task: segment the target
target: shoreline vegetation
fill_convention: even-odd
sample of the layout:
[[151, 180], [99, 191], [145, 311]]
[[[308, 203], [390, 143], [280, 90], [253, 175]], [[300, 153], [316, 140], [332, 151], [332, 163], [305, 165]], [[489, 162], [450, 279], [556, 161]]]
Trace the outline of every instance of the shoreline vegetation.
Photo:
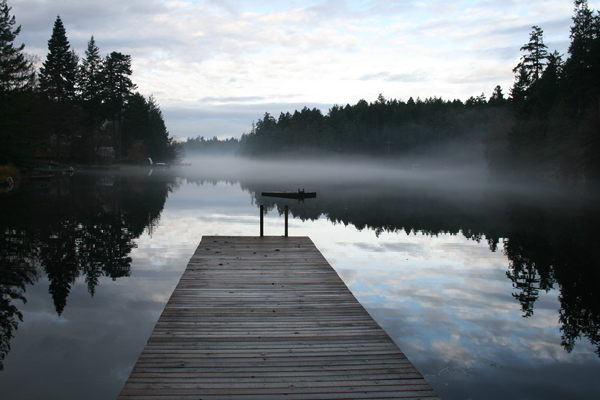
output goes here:
[[172, 162], [179, 159], [179, 146], [168, 133], [159, 105], [153, 96], [145, 97], [136, 91], [138, 86], [132, 81], [132, 61], [129, 55], [113, 51], [103, 58], [93, 36], [89, 40], [84, 57], [80, 57], [70, 45], [61, 17], [56, 18], [48, 45], [48, 54], [43, 62], [25, 52], [25, 44], [15, 45], [15, 41], [21, 30], [6, 0], [0, 1], [0, 164], [24, 170], [55, 163], [69, 166], [118, 163], [139, 164], [148, 163], [148, 157], [157, 162]]
[[506, 95], [498, 84], [489, 98], [483, 94], [463, 100], [446, 100], [437, 97], [402, 100], [385, 98], [382, 93], [371, 104], [362, 99], [353, 105], [334, 105], [326, 114], [315, 108], [280, 114], [277, 118], [267, 113], [238, 139], [197, 138], [178, 143], [170, 136], [156, 100], [138, 93], [132, 80], [131, 57], [114, 51], [102, 58], [92, 35], [83, 59], [70, 47], [61, 18], [57, 17], [48, 46], [48, 56], [41, 65], [24, 52], [24, 47], [13, 44], [20, 31], [5, 0], [0, 0], [3, 64], [1, 69], [0, 164], [24, 170], [48, 161], [71, 165], [149, 164], [149, 158], [156, 163], [178, 163], [185, 154], [233, 154], [253, 158], [273, 159], [294, 157], [331, 159], [360, 156], [418, 164], [422, 160], [443, 166], [486, 166], [494, 176], [588, 183], [600, 180], [600, 13], [589, 8], [587, 0], [575, 0], [568, 55], [550, 52], [545, 44], [542, 27], [533, 26], [527, 43], [521, 47], [521, 57], [514, 69], [515, 82]]
[[[600, 177], [600, 14], [589, 8], [586, 0], [575, 0], [568, 56], [547, 50], [541, 27], [533, 26], [527, 43], [520, 48], [522, 56], [514, 69], [515, 81], [506, 96], [500, 86], [496, 86], [489, 98], [482, 94], [465, 100], [445, 100], [437, 97], [402, 100], [387, 99], [381, 94], [371, 104], [361, 98], [356, 104], [336, 105], [325, 114], [315, 108], [280, 114], [277, 118], [267, 113], [252, 125], [250, 132], [243, 134], [235, 151], [239, 155], [256, 158], [321, 158], [362, 155], [380, 159], [435, 160], [452, 165], [479, 165], [482, 160], [493, 175], [514, 178], [531, 177], [544, 180], [582, 182], [597, 181]], [[211, 148], [231, 148], [233, 139], [219, 141], [216, 137], [210, 140], [199, 137], [182, 143], [187, 153], [209, 153]]]

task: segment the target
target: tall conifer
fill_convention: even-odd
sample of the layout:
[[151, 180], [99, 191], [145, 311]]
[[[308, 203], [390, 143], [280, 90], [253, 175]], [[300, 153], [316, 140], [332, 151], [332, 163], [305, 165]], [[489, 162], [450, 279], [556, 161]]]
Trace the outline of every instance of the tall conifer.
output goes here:
[[149, 147], [150, 152], [155, 155], [158, 159], [167, 160], [167, 150], [171, 142], [168, 131], [165, 124], [162, 113], [156, 100], [152, 95], [148, 99], [150, 130], [148, 137]]
[[74, 150], [73, 131], [75, 127], [72, 120], [74, 111], [73, 104], [76, 98], [76, 89], [78, 66], [78, 57], [72, 49], [67, 38], [65, 29], [59, 15], [55, 22], [51, 37], [48, 42], [48, 54], [40, 70], [39, 83], [39, 88], [42, 95], [49, 103], [47, 108], [51, 110], [51, 121], [48, 121], [49, 125], [50, 143], [54, 146], [57, 159], [62, 157], [66, 146], [70, 146], [71, 156]]
[[22, 133], [22, 126], [21, 121], [30, 97], [24, 90], [28, 88], [33, 76], [33, 67], [27, 60], [23, 51], [25, 45], [15, 46], [14, 42], [20, 31], [20, 26], [15, 28], [15, 17], [10, 15], [11, 8], [7, 4], [6, 0], [0, 0], [0, 144], [0, 164], [14, 163], [19, 164], [27, 161], [30, 150]]
[[55, 22], [51, 38], [48, 42], [48, 53], [46, 59], [40, 69], [40, 89], [49, 99], [60, 102], [72, 100], [75, 98], [75, 94], [77, 71], [77, 57], [72, 50], [66, 35], [66, 31], [59, 15]]
[[115, 133], [116, 157], [120, 158], [122, 154], [121, 124], [123, 120], [123, 114], [128, 100], [136, 86], [131, 80], [130, 76], [132, 75], [131, 60], [131, 56], [117, 52], [113, 52], [106, 57], [104, 64], [104, 89], [105, 105], [107, 112], [108, 118], [113, 121], [113, 125]]
[[571, 42], [568, 51], [570, 56], [565, 65], [565, 72], [568, 88], [568, 101], [578, 113], [582, 112], [592, 100], [600, 94], [600, 16], [589, 9], [587, 0], [575, 0], [575, 12], [570, 36]]
[[537, 26], [533, 26], [530, 34], [530, 38], [528, 43], [520, 48], [523, 53], [518, 64], [513, 70], [516, 80], [513, 89], [514, 94], [519, 96], [513, 96], [514, 99], [522, 96], [522, 100], [525, 100], [531, 96], [535, 90], [535, 86], [541, 77], [545, 66], [548, 55], [547, 51], [547, 47], [543, 42], [543, 30]]
[[79, 80], [80, 98], [88, 118], [91, 122], [98, 122], [102, 119], [101, 110], [100, 110], [103, 97], [103, 82], [104, 64], [98, 47], [92, 35], [89, 41], [82, 64], [80, 68]]
[[0, 0], [0, 91], [3, 95], [10, 91], [25, 88], [31, 80], [31, 64], [27, 61], [23, 52], [24, 44], [15, 47], [14, 42], [21, 30], [20, 26], [13, 28], [16, 22], [15, 17], [10, 15], [11, 8], [7, 4], [6, 0]]

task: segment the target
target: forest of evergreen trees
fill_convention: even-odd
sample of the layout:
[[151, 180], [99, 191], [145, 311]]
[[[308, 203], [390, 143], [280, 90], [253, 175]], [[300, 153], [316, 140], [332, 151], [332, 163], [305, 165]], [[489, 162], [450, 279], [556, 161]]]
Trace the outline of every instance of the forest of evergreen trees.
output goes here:
[[387, 99], [382, 95], [370, 103], [362, 99], [353, 105], [334, 106], [325, 114], [315, 108], [280, 114], [278, 119], [267, 113], [238, 141], [234, 139], [223, 141], [198, 137], [179, 145], [170, 137], [157, 102], [136, 92], [136, 85], [132, 82], [131, 56], [113, 51], [103, 58], [92, 35], [83, 58], [78, 56], [69, 43], [62, 20], [58, 16], [48, 43], [48, 54], [38, 69], [35, 60], [24, 52], [24, 45], [17, 46], [14, 41], [20, 32], [5, 0], [0, 0], [0, 158], [0, 165], [28, 166], [40, 159], [89, 163], [110, 159], [140, 163], [150, 157], [156, 161], [171, 161], [179, 157], [182, 147], [189, 151], [227, 153], [237, 150], [242, 155], [263, 157], [295, 154], [301, 156], [320, 154], [356, 154], [393, 158], [426, 155], [440, 150], [447, 155], [461, 154], [454, 161], [464, 162], [483, 155], [492, 171], [534, 175], [552, 179], [568, 178], [583, 180], [600, 178], [600, 13], [590, 9], [587, 0], [575, 0], [568, 55], [550, 52], [545, 44], [542, 27], [533, 26], [527, 43], [521, 47], [521, 59], [514, 69], [515, 82], [506, 95], [498, 85], [489, 98], [482, 94], [465, 100], [444, 100], [437, 97], [407, 100]]
[[235, 154], [238, 150], [239, 146], [239, 140], [235, 138], [228, 138], [220, 141], [215, 135], [212, 139], [207, 139], [202, 136], [199, 136], [195, 138], [189, 138], [184, 142], [181, 143], [182, 149], [184, 150], [186, 155], [196, 154], [227, 155]]
[[[521, 58], [514, 70], [515, 82], [507, 96], [498, 85], [489, 99], [482, 95], [470, 98], [464, 102], [460, 100], [447, 101], [437, 97], [404, 101], [394, 99], [388, 100], [381, 95], [371, 104], [362, 99], [355, 105], [335, 106], [324, 116], [320, 110], [307, 108], [291, 113], [281, 113], [277, 119], [268, 113], [254, 124], [250, 132], [243, 134], [240, 143], [240, 153], [249, 156], [292, 154], [303, 155], [319, 153], [362, 154], [380, 157], [394, 157], [425, 154], [433, 148], [450, 154], [464, 148], [481, 146], [492, 171], [521, 175], [526, 174], [551, 179], [571, 178], [581, 180], [600, 178], [600, 14], [589, 8], [587, 0], [575, 0], [568, 54], [565, 60], [563, 55], [549, 51], [543, 40], [543, 29], [533, 25], [528, 43], [521, 47]], [[468, 151], [466, 157], [475, 157], [477, 153]]]
[[160, 109], [154, 97], [146, 98], [136, 91], [136, 85], [132, 82], [131, 56], [114, 51], [103, 58], [93, 36], [90, 39], [83, 59], [77, 55], [70, 44], [61, 18], [57, 16], [48, 45], [48, 53], [40, 67], [36, 68], [37, 60], [24, 52], [24, 45], [17, 46], [15, 42], [20, 30], [6, 0], [0, 0], [0, 144], [0, 165], [13, 165], [19, 167], [29, 167], [44, 159], [59, 162], [90, 163], [114, 160], [134, 162], [147, 161], [148, 156], [157, 161], [171, 161], [178, 157], [179, 147], [169, 135]]
[[484, 97], [471, 98], [465, 103], [459, 100], [445, 101], [439, 98], [432, 98], [424, 100], [411, 98], [406, 102], [398, 100], [387, 100], [381, 95], [371, 104], [362, 99], [355, 105], [333, 106], [325, 116], [317, 109], [304, 108], [293, 113], [281, 113], [277, 120], [266, 112], [265, 117], [254, 124], [251, 133], [243, 135], [240, 141], [242, 155], [264, 155], [278, 153], [316, 154], [321, 153], [362, 154], [380, 157], [395, 157], [424, 152], [434, 144], [437, 149], [446, 148], [450, 150], [457, 146], [457, 140], [467, 147], [475, 140], [482, 140], [481, 132], [488, 128], [490, 120], [502, 113], [502, 105], [505, 101], [500, 90], [499, 106], [487, 107], [488, 103]]

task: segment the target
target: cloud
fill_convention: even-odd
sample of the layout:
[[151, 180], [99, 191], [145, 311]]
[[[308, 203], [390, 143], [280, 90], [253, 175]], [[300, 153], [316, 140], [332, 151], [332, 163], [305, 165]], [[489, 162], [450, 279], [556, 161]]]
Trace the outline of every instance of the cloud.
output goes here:
[[266, 111], [277, 118], [281, 112], [293, 112], [306, 106], [319, 109], [325, 114], [334, 104], [293, 102], [283, 103], [267, 102], [259, 103], [253, 102], [249, 99], [228, 98], [218, 98], [213, 100], [208, 98], [204, 103], [176, 103], [172, 105], [160, 106], [166, 121], [170, 121], [168, 128], [171, 135], [179, 139], [194, 138], [198, 136], [209, 138], [216, 136], [222, 139], [233, 137], [238, 138], [244, 133], [250, 132], [252, 123], [262, 118]]
[[364, 75], [357, 79], [366, 81], [375, 80], [381, 80], [389, 82], [415, 82], [422, 81], [426, 79], [425, 73], [421, 72], [405, 73], [393, 74], [389, 72], [379, 72], [377, 73]]
[[[106, 0], [101, 2], [89, 0], [10, 0], [9, 4], [22, 30], [16, 42], [26, 44], [26, 51], [45, 59], [48, 41], [56, 15], [61, 15], [70, 42], [79, 54], [83, 55], [89, 38], [93, 35], [103, 55], [116, 51], [132, 55], [133, 79], [142, 94], [154, 94], [162, 107], [194, 107], [201, 110], [205, 105], [280, 103], [274, 114], [287, 110], [291, 95], [295, 104], [352, 104], [362, 98], [373, 99], [381, 92], [388, 98], [433, 97], [466, 99], [499, 85], [508, 88], [513, 82], [512, 68], [519, 59], [519, 49], [527, 40], [532, 24], [541, 26], [551, 50], [566, 53], [573, 3], [568, 0], [533, 0], [526, 2], [490, 0], [479, 2], [447, 2], [439, 0], [427, 3], [413, 1], [393, 2], [378, 0], [356, 2], [340, 0], [317, 0], [276, 2], [269, 0], [224, 1], [208, 0]], [[187, 120], [174, 120], [166, 113], [166, 122], [171, 132], [180, 131]], [[223, 120], [210, 129], [227, 129], [227, 135], [234, 130], [231, 121]], [[189, 125], [187, 131], [196, 130], [200, 124]]]
[[247, 96], [243, 97], [205, 97], [198, 100], [199, 102], [206, 103], [204, 102], [213, 103], [252, 103], [261, 101], [265, 100], [265, 97], [257, 96]]
[[[445, 78], [446, 83], [459, 84], [475, 82], [487, 82], [501, 79], [503, 75], [502, 70], [497, 68], [494, 64], [485, 66], [487, 65], [478, 66], [468, 70], [454, 73], [449, 75]], [[482, 90], [488, 90], [491, 88], [482, 88]]]

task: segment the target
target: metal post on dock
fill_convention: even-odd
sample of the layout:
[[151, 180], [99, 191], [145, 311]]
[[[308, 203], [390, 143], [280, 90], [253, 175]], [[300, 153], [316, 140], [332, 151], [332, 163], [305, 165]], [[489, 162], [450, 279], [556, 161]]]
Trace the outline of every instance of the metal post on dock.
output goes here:
[[285, 205], [285, 237], [288, 237], [288, 212], [289, 210], [288, 205]]
[[260, 236], [263, 237], [264, 235], [264, 205], [260, 205]]

